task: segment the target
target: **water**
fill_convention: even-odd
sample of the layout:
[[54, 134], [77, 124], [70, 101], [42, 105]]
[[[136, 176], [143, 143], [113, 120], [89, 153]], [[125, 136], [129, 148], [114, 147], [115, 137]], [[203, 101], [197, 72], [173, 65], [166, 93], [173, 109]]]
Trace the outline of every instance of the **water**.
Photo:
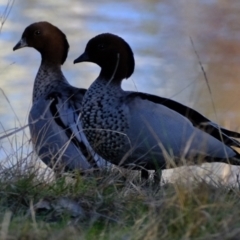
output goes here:
[[[43, 20], [48, 21], [57, 26], [67, 35], [70, 46], [68, 58], [63, 67], [64, 74], [71, 84], [75, 86], [87, 88], [99, 73], [99, 67], [93, 64], [87, 63], [73, 65], [72, 61], [82, 53], [88, 40], [98, 34], [105, 32], [110, 32], [121, 36], [129, 43], [135, 53], [136, 67], [134, 75], [122, 84], [124, 89], [147, 92], [176, 100], [186, 105], [194, 108], [212, 120], [230, 129], [240, 131], [240, 110], [239, 106], [240, 72], [239, 66], [240, 62], [240, 4], [238, 0], [232, 0], [230, 4], [222, 0], [200, 1], [182, 0], [176, 1], [172, 0], [152, 1], [143, 0], [99, 1], [73, 0], [67, 1], [59, 0], [38, 1], [23, 0], [15, 2], [8, 18], [0, 34], [0, 87], [5, 93], [0, 92], [0, 133], [25, 124], [31, 103], [33, 82], [40, 63], [40, 54], [32, 49], [26, 48], [13, 52], [12, 48], [18, 42], [25, 27], [34, 22]], [[210, 91], [204, 78], [191, 42], [190, 37], [192, 38], [195, 46], [208, 77]], [[0, 14], [5, 9], [7, 0], [0, 0]], [[0, 157], [5, 156], [0, 146]], [[2, 146], [10, 140], [1, 141]], [[13, 114], [12, 107], [17, 114]], [[8, 96], [9, 103], [4, 95]]]

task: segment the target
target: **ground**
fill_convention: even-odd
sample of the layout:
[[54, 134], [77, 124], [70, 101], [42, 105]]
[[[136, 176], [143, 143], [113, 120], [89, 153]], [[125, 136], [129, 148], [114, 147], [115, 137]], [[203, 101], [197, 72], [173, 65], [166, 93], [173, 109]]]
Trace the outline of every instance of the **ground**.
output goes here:
[[140, 179], [137, 172], [118, 169], [83, 176], [77, 173], [48, 181], [36, 177], [36, 172], [31, 169], [23, 174], [13, 168], [5, 172], [6, 176], [0, 182], [0, 220], [1, 224], [0, 239], [123, 239], [172, 239], [239, 239], [240, 233], [240, 193], [238, 188], [228, 187], [215, 182], [207, 182], [199, 179], [189, 182], [179, 180], [174, 183], [166, 183], [160, 187], [155, 185], [150, 181], [146, 183]]

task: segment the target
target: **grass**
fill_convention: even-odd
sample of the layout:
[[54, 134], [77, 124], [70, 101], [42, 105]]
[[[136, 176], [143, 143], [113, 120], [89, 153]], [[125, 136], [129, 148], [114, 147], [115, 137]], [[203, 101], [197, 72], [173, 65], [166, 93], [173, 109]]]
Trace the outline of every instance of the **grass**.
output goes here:
[[[157, 189], [149, 183], [139, 181], [138, 175], [130, 171], [123, 171], [119, 168], [112, 171], [105, 171], [86, 176], [82, 176], [76, 173], [71, 176], [63, 176], [56, 180], [49, 182], [36, 178], [36, 172], [32, 169], [19, 174], [15, 167], [11, 171], [12, 178], [2, 177], [0, 184], [0, 239], [137, 239], [238, 239], [240, 232], [240, 194], [239, 190], [221, 185], [216, 186], [204, 181], [197, 181], [190, 183], [179, 182], [172, 184], [168, 183]], [[3, 173], [9, 176], [8, 172]]]

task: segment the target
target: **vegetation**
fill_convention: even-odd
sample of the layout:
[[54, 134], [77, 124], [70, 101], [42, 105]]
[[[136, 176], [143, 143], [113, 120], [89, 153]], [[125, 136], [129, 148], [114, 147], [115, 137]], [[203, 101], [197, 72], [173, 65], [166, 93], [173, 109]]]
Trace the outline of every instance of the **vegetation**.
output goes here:
[[238, 239], [240, 232], [240, 216], [239, 212], [240, 204], [240, 197], [239, 190], [209, 183], [203, 181], [199, 182], [185, 183], [178, 182], [173, 184], [167, 183], [160, 187], [156, 187], [152, 184], [139, 181], [139, 175], [133, 172], [116, 169], [83, 176], [77, 173], [62, 177], [56, 180], [48, 181], [36, 178], [36, 172], [32, 169], [22, 174], [14, 168], [2, 173], [2, 179], [0, 183], [0, 239]]

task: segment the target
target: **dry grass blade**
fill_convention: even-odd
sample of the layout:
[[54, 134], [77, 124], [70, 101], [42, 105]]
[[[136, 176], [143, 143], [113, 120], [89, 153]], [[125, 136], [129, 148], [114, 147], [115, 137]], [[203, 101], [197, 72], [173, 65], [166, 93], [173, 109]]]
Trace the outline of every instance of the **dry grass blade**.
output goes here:
[[[6, 95], [3, 89], [1, 87], [0, 89], [3, 95], [11, 109], [12, 113], [13, 112], [16, 119], [19, 125], [20, 127], [21, 125], [21, 123], [18, 117], [18, 116], [15, 111], [10, 101]], [[23, 129], [25, 128], [24, 126]], [[24, 133], [25, 135], [25, 132]]]
[[190, 38], [191, 44], [196, 55], [198, 60], [198, 62], [200, 66], [202, 71], [207, 85], [210, 95], [212, 95], [211, 89], [209, 83], [206, 72], [205, 72], [204, 68], [200, 59], [200, 57], [197, 51], [196, 50], [195, 45], [194, 47], [194, 43], [191, 37]]
[[4, 24], [6, 21], [10, 13], [12, 8], [15, 1], [16, 0], [9, 0], [7, 3], [7, 4], [3, 12], [2, 14], [1, 12], [0, 21], [0, 25], [1, 23], [0, 28], [0, 34], [2, 29], [4, 25]]
[[0, 140], [5, 139], [3, 138], [7, 138], [11, 136], [16, 134], [17, 133], [22, 131], [30, 125], [28, 124], [26, 125], [16, 129], [15, 130], [10, 132], [11, 133], [5, 133], [4, 135], [0, 136]]
[[[213, 98], [212, 93], [209, 82], [207, 76], [207, 75], [205, 71], [201, 61], [198, 53], [194, 45], [194, 43], [191, 37], [190, 38], [191, 44], [196, 55], [198, 60], [198, 62], [200, 66], [204, 76], [204, 78], [206, 82], [210, 96], [213, 109], [214, 110], [215, 118], [218, 119], [216, 109]], [[222, 142], [223, 140], [220, 128], [218, 125], [216, 125], [220, 134], [221, 140]], [[227, 153], [225, 148], [225, 156], [227, 156]]]

